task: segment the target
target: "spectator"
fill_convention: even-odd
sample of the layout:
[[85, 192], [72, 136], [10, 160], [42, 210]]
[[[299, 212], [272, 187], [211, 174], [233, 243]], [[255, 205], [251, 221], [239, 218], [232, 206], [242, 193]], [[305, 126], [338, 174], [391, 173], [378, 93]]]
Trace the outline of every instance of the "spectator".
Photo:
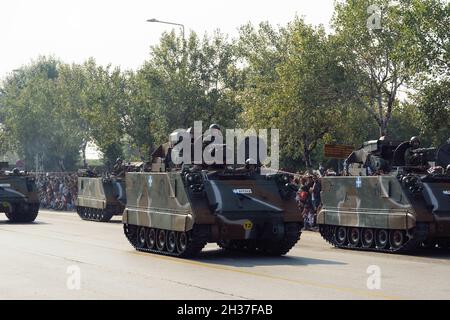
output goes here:
[[39, 173], [37, 175], [36, 184], [38, 189], [41, 207], [42, 208], [57, 210], [64, 210], [71, 211], [75, 210], [75, 206], [77, 195], [77, 174], [73, 173]]
[[316, 219], [318, 211], [319, 212], [321, 204], [321, 182], [319, 176], [315, 175], [314, 175], [312, 179], [313, 181], [313, 185], [311, 189], [310, 190], [312, 201], [312, 206], [314, 213], [314, 219], [313, 226], [315, 229], [316, 223]]
[[316, 215], [320, 209], [321, 203], [321, 198], [320, 194], [321, 190], [321, 185], [320, 176], [318, 173], [312, 174], [306, 173], [295, 181], [299, 181], [299, 190], [296, 198], [299, 209], [304, 219], [304, 230], [316, 230]]

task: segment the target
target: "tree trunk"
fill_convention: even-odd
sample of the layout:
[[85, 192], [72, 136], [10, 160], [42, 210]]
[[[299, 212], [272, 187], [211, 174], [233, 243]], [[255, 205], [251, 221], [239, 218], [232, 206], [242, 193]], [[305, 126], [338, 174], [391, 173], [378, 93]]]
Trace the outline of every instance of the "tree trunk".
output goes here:
[[305, 155], [305, 162], [307, 169], [312, 169], [311, 153], [308, 151]]
[[382, 118], [380, 122], [379, 131], [380, 137], [385, 136], [386, 132], [386, 129], [385, 120]]
[[308, 170], [311, 169], [312, 169], [311, 152], [308, 148], [309, 147], [305, 146], [304, 149], [303, 153], [305, 164]]
[[385, 116], [387, 117], [382, 117], [380, 123], [380, 137], [385, 136], [388, 134], [388, 125], [390, 116]]
[[381, 88], [378, 88], [377, 96], [378, 114], [380, 121], [380, 137], [385, 135], [386, 133], [386, 122], [383, 113], [383, 104]]
[[86, 156], [87, 143], [85, 140], [82, 145], [82, 153], [83, 167], [85, 170], [88, 166]]

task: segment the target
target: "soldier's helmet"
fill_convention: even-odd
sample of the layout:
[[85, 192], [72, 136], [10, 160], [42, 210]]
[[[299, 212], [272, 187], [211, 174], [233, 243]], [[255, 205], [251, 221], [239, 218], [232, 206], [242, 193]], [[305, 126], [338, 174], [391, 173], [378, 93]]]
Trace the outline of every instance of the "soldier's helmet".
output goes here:
[[247, 169], [251, 169], [253, 170], [257, 168], [257, 163], [254, 159], [250, 158], [249, 158], [248, 159], [247, 158], [245, 162], [245, 166]]
[[410, 145], [414, 148], [418, 148], [420, 145], [420, 141], [419, 137], [415, 136], [413, 136], [410, 140]]
[[321, 163], [319, 166], [319, 171], [321, 175], [324, 175], [325, 171], [325, 169]]
[[121, 163], [123, 161], [120, 157], [116, 159], [116, 163]]
[[221, 130], [219, 125], [215, 124], [211, 124], [209, 128], [210, 130], [215, 129], [219, 130], [220, 131]]

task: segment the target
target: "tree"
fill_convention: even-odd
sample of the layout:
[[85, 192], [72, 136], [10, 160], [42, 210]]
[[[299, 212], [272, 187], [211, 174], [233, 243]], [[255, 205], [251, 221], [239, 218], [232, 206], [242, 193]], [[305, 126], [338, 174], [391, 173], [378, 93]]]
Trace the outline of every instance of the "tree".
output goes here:
[[244, 119], [248, 126], [256, 126], [262, 128], [279, 128], [281, 135], [281, 152], [286, 158], [302, 160], [308, 169], [312, 167], [312, 153], [326, 134], [332, 131], [342, 114], [346, 99], [344, 89], [347, 84], [345, 72], [339, 65], [336, 53], [337, 48], [321, 27], [315, 28], [305, 24], [303, 20], [297, 18], [285, 28], [281, 28], [277, 31], [267, 24], [261, 24], [258, 30], [248, 25], [241, 29], [241, 51], [248, 67], [245, 74], [247, 82], [247, 86], [241, 96], [244, 107]]
[[448, 70], [450, 66], [450, 2], [443, 0], [404, 0], [402, 4], [403, 23], [405, 27], [405, 38], [402, 45], [410, 64], [421, 66], [417, 70], [420, 76], [429, 75], [444, 75], [449, 76]]
[[67, 168], [73, 168], [78, 160], [79, 140], [71, 135], [74, 129], [63, 115], [61, 111], [57, 89], [57, 85], [59, 74], [58, 69], [60, 62], [52, 58], [41, 57], [36, 61], [22, 68], [4, 81], [0, 101], [0, 110], [3, 127], [3, 133], [11, 143], [11, 147], [16, 150], [19, 155], [25, 159], [28, 168], [33, 168], [36, 160], [43, 163], [45, 170], [60, 170], [62, 163]]
[[450, 124], [450, 3], [446, 1], [434, 0], [408, 0], [405, 9], [405, 23], [408, 27], [409, 33], [405, 45], [408, 49], [409, 58], [414, 63], [422, 66], [421, 71], [417, 73], [412, 84], [415, 90], [409, 95], [410, 99], [409, 103], [415, 107], [418, 115], [416, 120], [422, 136], [429, 138], [433, 144], [438, 145], [449, 139]]
[[425, 137], [429, 137], [433, 144], [438, 145], [446, 141], [450, 136], [450, 79], [446, 79], [433, 84], [428, 84], [422, 87], [413, 97], [413, 103], [419, 113], [417, 123], [420, 129], [420, 133]]
[[123, 153], [123, 145], [122, 138], [124, 134], [124, 119], [126, 116], [128, 101], [126, 91], [127, 85], [125, 76], [118, 67], [113, 69], [110, 65], [105, 67], [97, 65], [94, 59], [90, 59], [82, 66], [85, 77], [85, 86], [81, 89], [81, 94], [83, 98], [83, 106], [79, 111], [79, 116], [88, 129], [90, 139], [92, 139], [104, 155], [105, 164], [109, 167], [113, 164], [118, 157], [122, 157]]
[[130, 156], [133, 157], [133, 154], [141, 160], [149, 157], [150, 152], [160, 144], [167, 141], [167, 120], [163, 115], [161, 101], [159, 94], [160, 84], [157, 79], [158, 75], [154, 73], [146, 67], [135, 72], [128, 72], [127, 77], [127, 97], [128, 101], [126, 110], [126, 114], [123, 118], [124, 124], [124, 131], [128, 138], [128, 144], [130, 147]]
[[421, 66], [410, 63], [405, 48], [409, 35], [408, 27], [404, 23], [405, 19], [403, 2], [384, 0], [371, 1], [367, 0], [357, 1], [347, 0], [336, 3], [333, 25], [336, 33], [336, 38], [340, 46], [344, 49], [340, 59], [348, 74], [352, 75], [354, 84], [351, 92], [360, 106], [369, 113], [378, 125], [381, 136], [388, 134], [388, 129], [393, 110], [399, 105], [398, 96], [399, 89], [408, 84]]
[[[224, 127], [234, 125], [240, 109], [235, 97], [235, 90], [239, 84], [236, 70], [234, 48], [223, 35], [217, 32], [212, 37], [204, 36], [201, 41], [193, 31], [185, 42], [173, 32], [163, 34], [159, 44], [152, 48], [150, 58], [138, 73], [138, 77], [147, 88], [148, 92], [140, 92], [147, 97], [147, 101], [155, 112], [154, 116], [163, 122], [158, 125], [159, 129], [168, 130], [191, 127], [195, 121], [202, 121], [207, 124], [218, 123]], [[166, 141], [169, 131], [165, 131], [162, 135]]]
[[81, 143], [80, 147], [82, 154], [83, 166], [87, 167], [86, 150], [88, 142], [92, 139], [89, 120], [89, 113], [90, 107], [87, 103], [88, 83], [87, 74], [83, 65], [73, 64], [72, 65], [62, 64], [59, 69], [58, 94], [59, 94], [62, 112], [67, 120], [71, 122], [71, 127], [76, 129], [72, 132], [71, 137], [76, 136]]

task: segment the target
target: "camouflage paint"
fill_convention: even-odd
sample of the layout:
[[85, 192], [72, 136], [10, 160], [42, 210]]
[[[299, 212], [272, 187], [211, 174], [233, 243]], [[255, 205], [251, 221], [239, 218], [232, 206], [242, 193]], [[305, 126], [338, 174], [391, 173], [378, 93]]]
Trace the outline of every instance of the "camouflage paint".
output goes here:
[[226, 179], [218, 178], [215, 171], [202, 174], [202, 181], [205, 190], [196, 194], [190, 190], [183, 180], [180, 171], [168, 172], [126, 173], [127, 204], [123, 217], [123, 223], [128, 224], [182, 232], [191, 230], [195, 224], [212, 226], [212, 235], [213, 241], [224, 238], [229, 239], [251, 239], [264, 237], [271, 239], [284, 235], [284, 222], [302, 222], [302, 218], [293, 196], [290, 200], [283, 200], [280, 195], [279, 188], [274, 180], [261, 175], [254, 175], [249, 178], [241, 179], [230, 177]]
[[76, 203], [77, 207], [83, 207], [100, 209], [104, 209], [108, 206], [115, 206], [119, 207], [124, 205], [118, 200], [118, 196], [125, 200], [125, 187], [123, 182], [119, 179], [107, 179], [99, 177], [98, 178], [84, 177], [78, 177], [78, 195]]
[[126, 173], [127, 205], [123, 217], [123, 222], [129, 224], [150, 227], [167, 230], [182, 231], [187, 231], [192, 229], [194, 221], [193, 218], [193, 212], [188, 199], [180, 173], [163, 173], [154, 172], [150, 173]]
[[372, 228], [395, 229], [402, 229], [407, 230], [413, 228], [416, 224], [416, 214], [414, 209], [396, 177], [387, 175], [389, 176], [342, 177], [324, 177], [322, 180], [322, 198], [323, 206], [317, 218], [317, 224], [338, 225], [356, 227]]
[[14, 207], [26, 205], [27, 206], [39, 206], [39, 199], [37, 189], [35, 184], [34, 177], [21, 175], [6, 175], [0, 174], [0, 212], [10, 213], [14, 211]]

